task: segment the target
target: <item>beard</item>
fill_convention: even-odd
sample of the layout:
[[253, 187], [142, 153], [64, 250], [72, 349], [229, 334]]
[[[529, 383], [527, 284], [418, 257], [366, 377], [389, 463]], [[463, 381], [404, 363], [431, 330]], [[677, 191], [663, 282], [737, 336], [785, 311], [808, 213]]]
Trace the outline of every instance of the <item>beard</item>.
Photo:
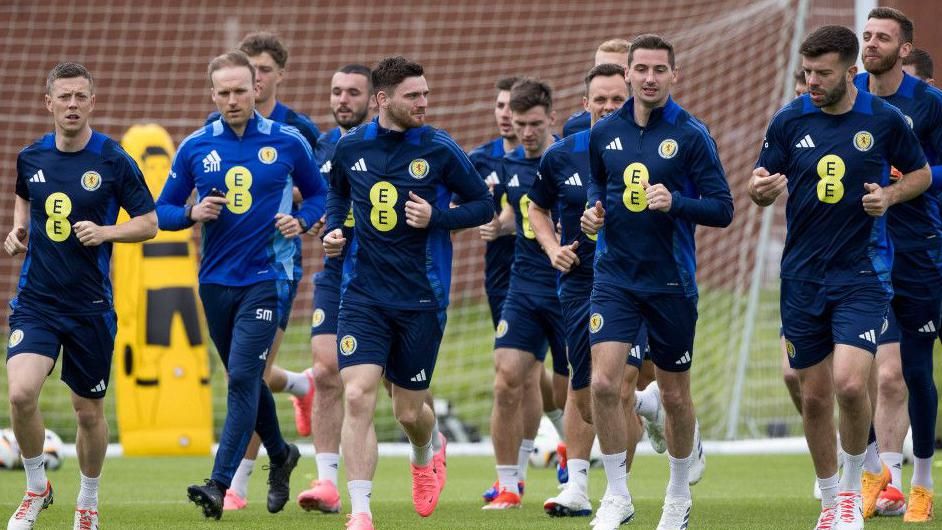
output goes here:
[[864, 66], [868, 73], [875, 75], [880, 75], [890, 70], [895, 65], [899, 58], [899, 51], [898, 47], [893, 53], [886, 56], [874, 63], [869, 64], [864, 61]]
[[824, 92], [824, 100], [819, 104], [815, 104], [818, 108], [831, 106], [841, 100], [847, 92], [847, 82], [846, 77], [842, 76], [841, 82], [835, 87], [832, 90]]
[[393, 104], [388, 107], [388, 116], [391, 122], [404, 130], [420, 127], [424, 124], [424, 116], [422, 121], [411, 114], [411, 105], [406, 105], [400, 106]]
[[366, 107], [359, 111], [359, 112], [349, 109], [350, 113], [349, 117], [343, 118], [339, 116], [337, 111], [332, 111], [336, 123], [341, 127], [348, 130], [363, 123], [369, 111], [368, 107]]

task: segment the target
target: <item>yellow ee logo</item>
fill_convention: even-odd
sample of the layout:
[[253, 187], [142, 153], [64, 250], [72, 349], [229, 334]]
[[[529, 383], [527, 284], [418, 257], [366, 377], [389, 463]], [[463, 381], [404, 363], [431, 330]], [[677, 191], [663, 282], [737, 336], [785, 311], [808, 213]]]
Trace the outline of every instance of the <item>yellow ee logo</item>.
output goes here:
[[788, 357], [794, 359], [796, 355], [796, 350], [794, 344], [789, 340], [785, 338], [785, 349]]
[[269, 146], [265, 146], [258, 150], [258, 158], [262, 163], [267, 164], [272, 164], [277, 160], [278, 156], [277, 150], [273, 147]]
[[429, 165], [427, 161], [423, 159], [415, 159], [410, 163], [409, 168], [409, 175], [416, 179], [421, 179], [427, 176], [429, 172]]
[[860, 131], [855, 134], [853, 141], [854, 147], [858, 150], [862, 152], [868, 151], [872, 148], [874, 141], [873, 137], [871, 133], [867, 131]]
[[525, 238], [530, 239], [535, 239], [536, 237], [529, 218], [529, 204], [532, 202], [526, 194], [521, 197], [519, 202], [519, 206], [521, 214], [522, 226], [522, 231]]
[[253, 199], [250, 189], [253, 183], [253, 177], [251, 172], [244, 166], [234, 166], [228, 170], [225, 176], [225, 182], [227, 187], [226, 198], [228, 202], [226, 206], [233, 214], [242, 214], [249, 210], [252, 205]]
[[645, 211], [647, 208], [646, 193], [644, 187], [649, 181], [649, 171], [643, 163], [635, 162], [625, 168], [623, 175], [625, 186], [625, 190], [623, 194], [623, 202], [628, 210], [637, 213]]
[[677, 153], [678, 147], [676, 140], [672, 139], [664, 139], [660, 144], [658, 149], [658, 153], [662, 158], [666, 159], [670, 159], [674, 157]]
[[323, 309], [318, 308], [313, 312], [312, 319], [312, 328], [319, 327], [324, 322], [325, 318], [325, 313]]
[[398, 192], [394, 185], [386, 181], [379, 181], [371, 187], [369, 195], [372, 206], [370, 213], [370, 219], [373, 226], [378, 230], [382, 232], [386, 232], [392, 230], [397, 225], [398, 217], [394, 208], [398, 198]]
[[100, 188], [102, 180], [100, 174], [94, 171], [86, 171], [82, 176], [81, 180], [81, 184], [84, 189], [88, 191], [94, 191]]
[[343, 225], [348, 228], [351, 228], [355, 226], [355, 220], [353, 214], [353, 210], [352, 208], [348, 210], [348, 213], [344, 222]]
[[841, 200], [844, 194], [844, 187], [841, 181], [845, 174], [846, 168], [844, 161], [838, 156], [833, 154], [827, 154], [818, 161], [817, 168], [817, 174], [821, 180], [817, 184], [817, 193], [818, 199], [822, 202], [830, 204], [835, 204]]
[[603, 327], [604, 323], [604, 319], [600, 313], [592, 313], [589, 319], [589, 331], [593, 334], [597, 332]]
[[50, 240], [57, 242], [62, 242], [66, 240], [71, 233], [71, 227], [68, 218], [72, 210], [72, 204], [70, 198], [64, 193], [60, 192], [56, 192], [49, 195], [45, 202], [45, 212], [47, 216], [45, 227], [46, 233]]
[[503, 337], [508, 333], [509, 326], [506, 320], [501, 319], [498, 324], [496, 329], [496, 333], [495, 335], [498, 339]]
[[8, 347], [13, 348], [20, 344], [24, 337], [24, 333], [21, 329], [17, 329], [12, 331], [9, 338]]
[[351, 335], [347, 335], [342, 337], [339, 344], [341, 353], [346, 356], [352, 355], [357, 349], [357, 340]]

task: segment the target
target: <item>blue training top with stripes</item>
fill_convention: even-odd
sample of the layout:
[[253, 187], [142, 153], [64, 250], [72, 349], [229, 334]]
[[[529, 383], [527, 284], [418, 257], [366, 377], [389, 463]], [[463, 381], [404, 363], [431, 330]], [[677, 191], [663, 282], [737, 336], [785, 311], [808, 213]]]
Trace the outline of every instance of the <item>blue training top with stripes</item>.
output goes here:
[[184, 204], [195, 187], [199, 202], [215, 188], [223, 192], [228, 200], [218, 219], [202, 224], [202, 256], [199, 277], [200, 283], [243, 286], [269, 280], [295, 280], [294, 258], [296, 250], [294, 242], [283, 237], [275, 225], [276, 213], [292, 214], [292, 186], [300, 190], [303, 201], [294, 215], [311, 227], [325, 211], [326, 184], [317, 170], [310, 145], [297, 129], [262, 117], [256, 112], [247, 124], [242, 137], [237, 136], [224, 119], [217, 120], [193, 133], [181, 143], [172, 166], [171, 173], [157, 202], [157, 212], [161, 230], [179, 230], [193, 224], [185, 218]]

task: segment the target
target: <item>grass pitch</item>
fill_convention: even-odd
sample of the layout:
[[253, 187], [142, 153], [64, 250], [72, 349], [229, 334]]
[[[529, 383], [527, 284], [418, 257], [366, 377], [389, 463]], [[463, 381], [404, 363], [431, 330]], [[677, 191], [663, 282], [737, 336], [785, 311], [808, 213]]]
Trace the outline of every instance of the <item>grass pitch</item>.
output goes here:
[[[276, 529], [281, 530], [323, 528], [343, 529], [345, 516], [304, 512], [291, 501], [280, 514], [268, 514], [265, 508], [266, 472], [261, 469], [264, 459], [260, 459], [252, 478], [248, 509], [238, 512], [226, 512], [220, 522], [204, 520], [199, 509], [185, 500], [185, 487], [209, 475], [211, 464], [210, 458], [119, 458], [106, 461], [100, 496], [103, 529]], [[531, 528], [588, 529], [589, 518], [551, 519], [542, 512], [542, 501], [556, 493], [555, 471], [548, 469], [530, 469], [523, 509], [500, 512], [481, 511], [480, 492], [494, 480], [493, 459], [485, 457], [456, 457], [449, 459], [448, 483], [435, 514], [423, 520], [413, 512], [407, 459], [381, 457], [374, 486], [372, 508], [377, 529], [514, 529]], [[706, 477], [694, 490], [691, 529], [805, 529], [813, 527], [820, 506], [811, 496], [813, 474], [808, 456], [709, 456]], [[629, 481], [637, 517], [623, 528], [652, 529], [657, 525], [667, 477], [667, 461], [663, 456], [638, 456]], [[69, 528], [79, 479], [75, 459], [68, 459], [62, 469], [49, 474], [56, 492], [56, 503], [42, 514], [36, 528]], [[0, 516], [9, 517], [21, 495], [24, 480], [22, 472], [0, 472]], [[294, 496], [314, 478], [314, 461], [305, 457], [291, 479]], [[598, 467], [590, 471], [594, 507], [604, 489], [604, 472]], [[904, 529], [901, 518], [887, 519], [879, 518], [867, 523], [867, 529]], [[942, 481], [942, 467], [935, 468], [935, 481]], [[344, 509], [350, 506], [343, 487]], [[904, 482], [908, 479], [911, 469], [904, 470]], [[924, 527], [938, 529], [939, 521]]]

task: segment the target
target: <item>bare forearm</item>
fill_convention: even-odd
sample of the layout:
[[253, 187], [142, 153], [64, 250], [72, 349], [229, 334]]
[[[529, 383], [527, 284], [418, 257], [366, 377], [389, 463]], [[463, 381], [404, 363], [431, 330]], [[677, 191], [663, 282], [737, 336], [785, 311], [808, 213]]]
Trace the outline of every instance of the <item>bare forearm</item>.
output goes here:
[[107, 239], [112, 242], [129, 242], [127, 243], [139, 242], [151, 239], [157, 234], [157, 218], [156, 213], [152, 211], [146, 214], [132, 218], [126, 222], [108, 227], [109, 232]]
[[501, 227], [499, 235], [502, 236], [511, 235], [515, 233], [515, 222], [513, 210], [508, 206], [503, 208], [498, 218]]
[[928, 165], [917, 170], [905, 175], [899, 180], [886, 188], [889, 193], [890, 204], [892, 205], [911, 200], [926, 191], [932, 183], [932, 177]]
[[30, 207], [29, 209], [30, 202], [17, 195], [15, 201], [14, 210], [13, 229], [20, 228], [28, 229], [30, 218]]
[[530, 223], [537, 239], [544, 251], [548, 253], [555, 250], [560, 244], [551, 219], [548, 212], [531, 204], [529, 210]]

